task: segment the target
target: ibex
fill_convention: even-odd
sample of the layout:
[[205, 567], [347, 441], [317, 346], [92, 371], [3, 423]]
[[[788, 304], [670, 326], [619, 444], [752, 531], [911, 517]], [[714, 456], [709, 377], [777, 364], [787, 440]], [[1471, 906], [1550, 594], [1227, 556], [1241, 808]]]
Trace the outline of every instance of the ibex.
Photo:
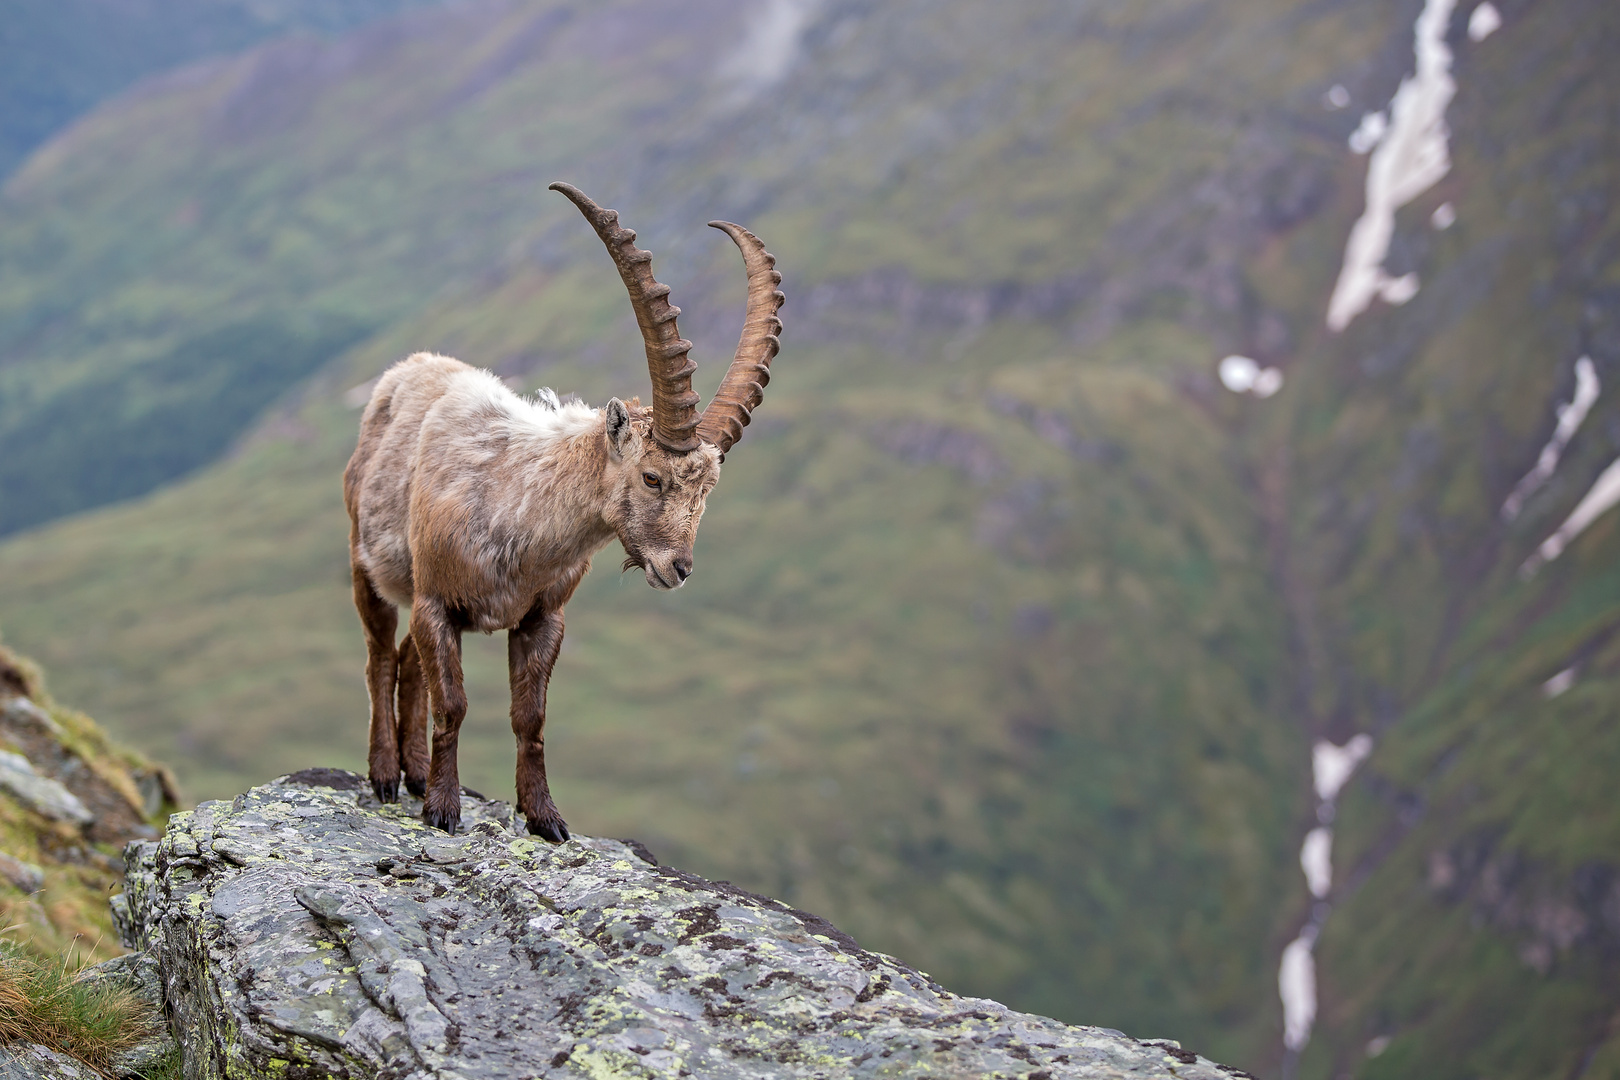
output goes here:
[[[512, 727], [517, 741], [516, 796], [530, 833], [561, 843], [570, 835], [549, 791], [543, 751], [547, 688], [564, 634], [563, 609], [591, 565], [591, 557], [615, 537], [654, 589], [678, 589], [693, 570], [693, 546], [706, 498], [718, 480], [721, 462], [762, 400], [770, 362], [779, 350], [780, 273], [758, 237], [734, 223], [714, 221], [741, 249], [748, 280], [747, 315], [736, 354], [714, 399], [700, 415], [689, 342], [680, 337], [668, 287], [653, 279], [650, 254], [634, 246], [635, 233], [571, 185], [551, 184], [576, 204], [604, 242], [624, 281], [643, 337], [652, 385], [652, 407], [613, 398], [602, 410], [560, 401], [550, 389], [527, 401], [493, 374], [444, 356], [416, 353], [381, 376], [363, 413], [358, 446], [344, 473], [354, 595], [367, 640], [370, 707], [369, 778], [379, 800], [398, 801], [401, 775], [409, 792], [423, 798], [426, 823], [454, 834], [461, 818], [456, 743], [467, 709], [461, 662], [462, 631], [508, 629]], [[397, 605], [409, 607], [408, 633], [396, 647]], [[425, 740], [428, 708], [434, 720], [431, 759]]]

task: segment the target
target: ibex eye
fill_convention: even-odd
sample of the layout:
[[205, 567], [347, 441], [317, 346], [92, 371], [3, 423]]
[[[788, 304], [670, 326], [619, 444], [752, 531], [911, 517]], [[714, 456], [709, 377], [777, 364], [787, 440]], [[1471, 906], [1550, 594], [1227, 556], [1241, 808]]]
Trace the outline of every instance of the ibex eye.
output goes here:
[[644, 483], [650, 488], [657, 489], [662, 485], [659, 476], [653, 473], [648, 472], [643, 474]]

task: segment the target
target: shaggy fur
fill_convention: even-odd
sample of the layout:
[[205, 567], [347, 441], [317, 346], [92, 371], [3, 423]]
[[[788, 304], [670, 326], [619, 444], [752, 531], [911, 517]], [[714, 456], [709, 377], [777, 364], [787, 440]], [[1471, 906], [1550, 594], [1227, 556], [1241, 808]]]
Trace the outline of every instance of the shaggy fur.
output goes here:
[[[678, 588], [692, 570], [693, 545], [707, 495], [719, 478], [721, 451], [706, 442], [685, 454], [669, 452], [649, 436], [650, 410], [614, 399], [602, 410], [559, 401], [547, 391], [531, 402], [514, 394], [494, 375], [443, 356], [419, 353], [395, 365], [378, 381], [362, 418], [359, 443], [344, 475], [345, 500], [351, 520], [351, 560], [355, 597], [368, 643], [367, 681], [371, 700], [369, 776], [380, 800], [397, 801], [400, 780], [424, 801], [424, 818], [432, 825], [454, 833], [461, 817], [455, 747], [467, 707], [460, 667], [462, 632], [508, 630], [513, 726], [518, 745], [517, 796], [531, 832], [560, 842], [569, 833], [549, 794], [544, 761], [545, 692], [563, 638], [563, 609], [600, 549], [616, 537], [654, 588]], [[409, 633], [396, 647], [397, 605], [410, 608]], [[430, 710], [434, 727], [430, 758], [424, 730]]]

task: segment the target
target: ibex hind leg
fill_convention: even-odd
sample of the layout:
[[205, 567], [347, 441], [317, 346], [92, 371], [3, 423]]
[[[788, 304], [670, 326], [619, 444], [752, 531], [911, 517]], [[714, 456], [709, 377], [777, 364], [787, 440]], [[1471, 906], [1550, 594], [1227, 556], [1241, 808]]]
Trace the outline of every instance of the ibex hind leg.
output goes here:
[[397, 802], [400, 775], [394, 706], [398, 656], [394, 640], [398, 622], [397, 609], [373, 588], [363, 569], [356, 564], [352, 569], [354, 597], [365, 635], [368, 654], [366, 676], [370, 705], [368, 769], [370, 781], [377, 798], [383, 802]]
[[425, 796], [430, 766], [427, 730], [429, 719], [429, 701], [419, 653], [411, 635], [407, 633], [400, 646], [398, 663], [397, 728], [398, 757], [407, 790], [419, 799]]
[[411, 616], [411, 635], [419, 652], [423, 678], [427, 687], [434, 727], [423, 812], [424, 822], [454, 835], [460, 824], [460, 788], [457, 764], [458, 733], [468, 711], [461, 664], [461, 631], [452, 624], [442, 603], [417, 594]]

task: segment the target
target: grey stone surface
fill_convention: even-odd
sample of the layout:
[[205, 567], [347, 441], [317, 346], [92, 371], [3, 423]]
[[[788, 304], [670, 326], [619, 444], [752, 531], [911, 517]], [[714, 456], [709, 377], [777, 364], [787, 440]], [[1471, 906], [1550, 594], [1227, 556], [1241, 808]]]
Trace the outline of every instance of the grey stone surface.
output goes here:
[[40, 890], [44, 883], [43, 869], [36, 864], [20, 860], [8, 853], [0, 852], [0, 877], [26, 894], [31, 894]]
[[951, 993], [893, 957], [867, 951], [822, 919], [728, 886], [659, 866], [634, 842], [581, 838], [556, 846], [517, 833], [508, 804], [463, 797], [463, 834], [453, 837], [424, 828], [411, 805], [378, 806], [363, 778], [335, 770], [311, 770], [174, 817], [161, 841], [130, 844], [126, 892], [113, 902], [121, 933], [156, 962], [190, 1077], [322, 1076], [379, 1078], [662, 1077], [821, 1077], [1220, 1078], [1237, 1074], [1168, 1043], [1142, 1043], [1106, 1029], [1076, 1027]]
[[0, 787], [48, 819], [67, 822], [80, 826], [90, 825], [96, 819], [81, 800], [58, 781], [39, 774], [27, 758], [12, 752], [0, 751]]
[[22, 1042], [9, 1044], [0, 1044], [0, 1080], [100, 1080], [96, 1071], [66, 1055], [37, 1044]]
[[[21, 756], [34, 774], [67, 790], [79, 805], [65, 804], [66, 812], [55, 817], [81, 826], [91, 842], [122, 844], [136, 838], [155, 839], [158, 835], [147, 819], [161, 811], [164, 803], [181, 804], [169, 773], [159, 766], [136, 767], [125, 761], [104, 760], [99, 763], [80, 755], [84, 748], [45, 709], [25, 697], [5, 698], [5, 687], [0, 684], [0, 738]], [[133, 783], [126, 786], [116, 774], [126, 770]]]

